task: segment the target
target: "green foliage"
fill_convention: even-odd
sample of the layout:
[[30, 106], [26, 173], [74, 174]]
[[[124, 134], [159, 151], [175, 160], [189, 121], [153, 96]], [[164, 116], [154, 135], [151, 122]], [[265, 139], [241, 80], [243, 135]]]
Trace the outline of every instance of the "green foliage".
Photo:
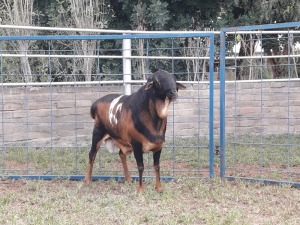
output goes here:
[[[82, 27], [97, 28], [143, 30], [153, 31], [166, 30], [203, 30], [208, 28], [216, 30], [226, 26], [237, 26], [258, 24], [291, 22], [300, 20], [300, 5], [297, 0], [271, 0], [267, 1], [251, 0], [230, 0], [226, 1], [208, 0], [199, 1], [189, 0], [120, 0], [116, 1], [108, 0], [83, 2], [83, 5], [92, 3], [96, 4], [93, 10], [95, 15], [90, 22], [81, 25]], [[110, 76], [109, 74], [122, 74], [122, 60], [106, 59], [85, 61], [66, 58], [53, 59], [50, 63], [46, 60], [37, 58], [28, 60], [33, 82], [48, 81], [65, 81], [78, 80], [121, 79], [118, 75]], [[0, 16], [2, 24], [7, 24], [60, 27], [76, 27], [81, 28], [75, 14], [82, 11], [75, 10], [70, 0], [32, 0], [33, 5], [32, 10], [26, 20], [19, 23], [14, 21], [20, 21], [20, 17], [13, 20], [9, 11], [15, 7], [10, 0], [0, 1]], [[184, 61], [158, 60], [150, 60], [146, 61], [133, 60], [133, 73], [138, 75], [134, 78], [141, 78], [144, 74], [152, 71], [159, 67], [180, 73], [185, 74], [190, 70]], [[173, 50], [173, 53], [168, 49], [172, 45], [171, 40], [151, 40], [148, 44], [145, 39], [143, 42], [133, 42], [133, 47], [140, 51], [132, 55], [150, 55], [155, 51], [155, 55], [178, 56], [185, 55], [182, 51]], [[28, 73], [18, 58], [2, 59], [1, 74], [4, 74], [3, 82], [21, 82], [25, 80], [24, 74]], [[67, 40], [63, 42], [35, 42], [25, 43], [28, 47], [27, 51], [42, 50], [46, 53], [50, 49], [56, 53], [62, 54], [71, 51], [75, 48], [82, 51], [83, 47], [80, 42], [75, 46], [73, 42]], [[91, 52], [82, 54], [94, 54], [121, 55], [111, 49], [121, 49], [121, 41], [105, 40], [96, 44], [99, 52]], [[37, 34], [42, 35], [79, 34], [74, 32], [55, 31], [43, 31], [17, 30], [13, 34], [11, 29], [1, 29], [0, 35], [30, 35]], [[271, 49], [279, 49], [279, 46], [286, 46], [287, 38], [274, 42], [268, 41], [262, 43], [267, 52]], [[13, 43], [1, 42], [1, 49], [22, 51], [20, 43]], [[187, 40], [172, 40], [175, 46], [187, 47]], [[294, 36], [293, 43], [300, 39]], [[98, 74], [107, 74], [104, 78]], [[185, 75], [179, 79], [188, 79]], [[12, 8], [8, 7], [7, 2], [11, 4]], [[247, 53], [247, 48], [243, 51]], [[215, 50], [218, 51], [218, 45]]]
[[124, 14], [127, 14], [125, 18], [129, 18], [130, 24], [127, 25], [132, 29], [137, 30], [161, 30], [166, 29], [166, 25], [169, 21], [170, 18], [168, 8], [168, 3], [158, 0], [137, 1], [137, 3], [134, 1], [120, 0], [123, 4], [122, 10], [125, 10]]
[[231, 0], [227, 1], [224, 1], [222, 5], [222, 10], [221, 14], [222, 20], [230, 26], [234, 26], [253, 25], [260, 24], [279, 23], [299, 21], [300, 17], [300, 6], [298, 0], [271, 0], [267, 1], [255, 0]]
[[300, 19], [300, 5], [298, 0], [271, 0], [267, 2], [269, 3], [267, 4], [263, 4], [262, 17], [262, 22], [265, 23], [272, 23], [276, 22], [277, 23], [290, 22], [299, 21]]
[[196, 1], [192, 0], [167, 0], [168, 4], [168, 8], [172, 17], [169, 25], [171, 29], [178, 30], [202, 30], [208, 27], [212, 28], [212, 25], [219, 15], [221, 8], [221, 1], [213, 0]]

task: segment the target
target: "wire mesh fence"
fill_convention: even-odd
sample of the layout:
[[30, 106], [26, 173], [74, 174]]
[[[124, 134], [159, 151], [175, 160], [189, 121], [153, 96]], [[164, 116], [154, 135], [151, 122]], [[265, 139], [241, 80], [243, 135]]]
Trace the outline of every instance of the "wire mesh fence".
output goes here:
[[[187, 90], [179, 91], [179, 99], [171, 107], [161, 165], [163, 177], [211, 177], [220, 167], [220, 176], [232, 179], [240, 178], [249, 180], [299, 185], [300, 181], [300, 121], [298, 96], [300, 83], [299, 78], [299, 22], [297, 23], [225, 29], [220, 32], [221, 46], [218, 46], [218, 38], [214, 41], [214, 33], [183, 33], [124, 35], [75, 36], [47, 37], [5, 39], [1, 36], [1, 93], [1, 176], [31, 175], [52, 178], [56, 176], [70, 176], [81, 179], [85, 173], [90, 145], [93, 122], [89, 115], [89, 108], [94, 100], [109, 93], [123, 93], [125, 84], [131, 84], [132, 91], [136, 91], [152, 71], [161, 67], [172, 73], [187, 86]], [[94, 176], [105, 177], [123, 176], [122, 168], [117, 155], [111, 155], [102, 146], [98, 156]], [[124, 63], [122, 38], [131, 38], [131, 55], [126, 58], [130, 59], [132, 80], [124, 80], [122, 67]], [[23, 52], [9, 49], [9, 42], [24, 40], [34, 46]], [[22, 62], [20, 58], [28, 57], [31, 73], [30, 79], [20, 70]], [[144, 156], [147, 164], [145, 174], [152, 176], [152, 154]], [[81, 39], [86, 40], [86, 44], [94, 47], [94, 51], [84, 52], [79, 45]], [[134, 157], [130, 156], [129, 163], [131, 174], [137, 175]], [[42, 50], [35, 46], [43, 46]]]
[[233, 45], [236, 51], [232, 55], [228, 55], [221, 66], [221, 76], [223, 76], [223, 85], [225, 79], [229, 80], [220, 92], [227, 106], [222, 105], [224, 112], [225, 131], [221, 134], [221, 142], [224, 159], [221, 164], [221, 176], [232, 178], [241, 178], [256, 181], [261, 181], [277, 183], [292, 183], [299, 186], [300, 180], [300, 154], [299, 123], [300, 119], [298, 98], [299, 94], [300, 50], [299, 45], [300, 33], [298, 29], [300, 22], [282, 25], [266, 25], [224, 29], [222, 43], [224, 47], [221, 57], [225, 57], [225, 49]]
[[[180, 176], [197, 177], [210, 177], [213, 173], [212, 157], [213, 141], [210, 122], [213, 114], [212, 101], [213, 85], [209, 85], [208, 77], [213, 74], [212, 64], [207, 66], [211, 69], [204, 72], [198, 68], [187, 74], [181, 68], [188, 65], [192, 68], [189, 61], [202, 63], [205, 67], [208, 61], [213, 61], [212, 34], [204, 34], [192, 35], [197, 39], [202, 40], [197, 47], [184, 47], [180, 38], [188, 39], [191, 35], [180, 34], [170, 39], [168, 35], [136, 37], [132, 42], [130, 70], [134, 80], [128, 81], [123, 81], [122, 65], [124, 61], [122, 42], [123, 38], [132, 38], [132, 36], [114, 35], [114, 38], [106, 36], [89, 36], [23, 37], [1, 37], [1, 113], [0, 117], [1, 157], [0, 168], [2, 177], [27, 177], [49, 179], [60, 177], [68, 177], [74, 179], [82, 179], [85, 174], [91, 142], [93, 123], [89, 113], [91, 104], [100, 97], [110, 93], [123, 94], [125, 84], [131, 84], [133, 92], [141, 87], [147, 76], [157, 68], [163, 68], [173, 73], [180, 81], [189, 76], [189, 81], [184, 81], [188, 88], [184, 91], [179, 91], [179, 98], [171, 107], [167, 130], [166, 139], [161, 161], [161, 172], [164, 177], [176, 177]], [[110, 154], [101, 145], [93, 175], [99, 179], [123, 176], [123, 170], [118, 155]], [[145, 154], [146, 166], [145, 175], [152, 176], [152, 154]], [[29, 47], [24, 51], [15, 50], [12, 46], [12, 42], [23, 42]], [[134, 158], [132, 155], [129, 159], [129, 165], [132, 175], [137, 176], [137, 171]], [[202, 49], [197, 56], [190, 56], [184, 55], [184, 51], [194, 51]], [[81, 51], [80, 43], [90, 46], [89, 51]], [[159, 41], [164, 43], [164, 47], [156, 48], [155, 46]], [[211, 39], [210, 43], [205, 39]]]

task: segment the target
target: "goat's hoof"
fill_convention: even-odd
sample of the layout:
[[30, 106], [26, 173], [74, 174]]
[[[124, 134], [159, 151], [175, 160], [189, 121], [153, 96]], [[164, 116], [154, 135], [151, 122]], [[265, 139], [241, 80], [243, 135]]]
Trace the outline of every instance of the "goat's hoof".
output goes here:
[[85, 178], [84, 181], [85, 185], [90, 185], [91, 181], [91, 179], [89, 179]]
[[145, 190], [145, 189], [144, 185], [140, 186], [140, 185], [137, 186], [137, 190], [139, 193], [143, 193]]
[[129, 178], [125, 178], [125, 182], [128, 183], [132, 183], [132, 180], [130, 176]]
[[161, 187], [156, 187], [156, 191], [159, 193], [163, 193], [163, 188]]

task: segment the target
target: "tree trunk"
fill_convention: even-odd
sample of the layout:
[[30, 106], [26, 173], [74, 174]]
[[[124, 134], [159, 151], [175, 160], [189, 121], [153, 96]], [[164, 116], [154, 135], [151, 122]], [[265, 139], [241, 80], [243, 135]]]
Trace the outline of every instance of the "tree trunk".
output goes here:
[[[252, 59], [248, 60], [249, 64], [247, 63], [245, 63], [245, 59], [237, 59], [236, 62], [236, 80], [249, 79], [251, 76], [252, 78], [252, 72], [250, 69], [252, 65]], [[249, 56], [251, 57], [254, 53], [256, 41], [253, 41], [252, 39], [252, 35], [250, 34], [244, 34], [246, 35], [241, 35], [241, 45], [240, 50], [238, 56]], [[246, 78], [245, 74], [249, 75]], [[246, 64], [248, 67], [248, 68], [245, 66]]]
[[[267, 62], [269, 67], [270, 65], [272, 73], [272, 78], [275, 79], [282, 78], [286, 78], [289, 72], [288, 71], [288, 60], [285, 58], [269, 58]], [[266, 51], [266, 54], [269, 56], [275, 56], [280, 54], [280, 53], [277, 49], [274, 49]], [[287, 54], [287, 48], [285, 45], [283, 53], [281, 54]]]
[[93, 55], [95, 52], [96, 42], [94, 41], [82, 40], [82, 51], [84, 56], [86, 56], [83, 59], [83, 67], [82, 71], [84, 75], [85, 79], [85, 81], [91, 81], [92, 69], [94, 61], [94, 58], [90, 58], [89, 56]]
[[20, 51], [24, 56], [21, 57], [21, 66], [24, 77], [24, 79], [26, 83], [30, 83], [33, 82], [33, 76], [32, 78], [31, 68], [29, 63], [29, 59], [27, 55], [28, 47], [28, 41], [20, 41], [19, 46]]
[[[147, 73], [145, 72], [146, 70], [145, 65], [146, 67], [146, 62], [144, 58], [140, 58], [142, 59], [138, 59], [137, 64], [138, 69], [139, 73], [139, 75], [140, 73], [145, 81], [146, 77], [145, 75]], [[138, 51], [138, 55], [140, 56], [144, 56], [144, 39], [139, 39], [138, 42], [137, 47]]]

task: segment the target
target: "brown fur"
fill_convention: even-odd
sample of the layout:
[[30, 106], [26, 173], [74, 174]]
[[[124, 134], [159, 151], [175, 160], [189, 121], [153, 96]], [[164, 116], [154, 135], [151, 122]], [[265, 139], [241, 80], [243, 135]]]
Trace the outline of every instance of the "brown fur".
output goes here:
[[[136, 159], [139, 172], [139, 180], [138, 191], [144, 191], [144, 186], [142, 180], [142, 176], [144, 169], [142, 154], [151, 151], [153, 152], [154, 168], [156, 179], [156, 190], [161, 193], [162, 189], [160, 181], [160, 173], [159, 160], [162, 147], [165, 140], [165, 136], [167, 121], [168, 111], [171, 101], [177, 99], [177, 89], [184, 89], [185, 86], [177, 83], [172, 75], [164, 71], [159, 70], [148, 80], [146, 85], [139, 89], [139, 91], [129, 96], [108, 95], [97, 100], [91, 107], [91, 115], [95, 123], [94, 127], [92, 145], [89, 157], [90, 157], [87, 173], [85, 181], [88, 185], [91, 181], [91, 178], [94, 160], [100, 145], [110, 138], [116, 146], [120, 149], [119, 154], [124, 171], [125, 179], [128, 183], [131, 181], [125, 156], [133, 151]], [[108, 148], [111, 148], [112, 143], [109, 142]], [[112, 147], [113, 151], [118, 150]]]

